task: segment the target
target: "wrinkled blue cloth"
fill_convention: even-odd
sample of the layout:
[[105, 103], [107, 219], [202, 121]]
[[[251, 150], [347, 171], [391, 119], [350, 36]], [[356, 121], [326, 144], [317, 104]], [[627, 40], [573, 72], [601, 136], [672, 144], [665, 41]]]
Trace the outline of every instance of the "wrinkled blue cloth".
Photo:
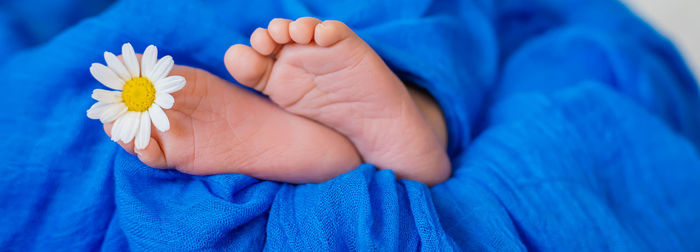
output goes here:
[[[0, 109], [0, 248], [12, 250], [119, 251], [128, 249], [154, 251], [263, 249], [272, 250], [428, 250], [639, 250], [700, 251], [700, 112], [697, 84], [672, 45], [617, 2], [606, 0], [530, 0], [298, 1], [246, 1], [130, 0], [117, 2], [62, 0], [0, 2], [0, 75], [2, 79]], [[431, 189], [415, 181], [397, 180], [391, 170], [377, 170], [369, 163], [323, 184], [294, 185], [260, 180], [241, 175], [192, 176], [175, 171], [150, 169], [105, 137], [100, 123], [86, 117], [91, 90], [100, 86], [87, 72], [91, 62], [102, 62], [102, 51], [118, 52], [123, 42], [131, 42], [139, 52], [151, 43], [181, 64], [202, 68], [233, 82], [221, 63], [224, 52], [233, 43], [247, 43], [250, 32], [276, 17], [297, 18], [303, 15], [344, 21], [374, 48], [403, 80], [422, 86], [438, 100], [448, 121], [449, 152], [453, 162], [453, 175], [448, 181]]]

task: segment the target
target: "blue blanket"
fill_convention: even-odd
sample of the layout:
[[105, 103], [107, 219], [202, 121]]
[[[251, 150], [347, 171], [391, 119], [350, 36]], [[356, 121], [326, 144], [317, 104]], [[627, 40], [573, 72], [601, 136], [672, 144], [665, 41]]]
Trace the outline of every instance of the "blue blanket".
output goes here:
[[[61, 1], [17, 0], [0, 2], [0, 94], [0, 248], [12, 250], [120, 251], [126, 249], [155, 251], [256, 249], [279, 250], [389, 250], [550, 250], [564, 248], [582, 250], [700, 250], [700, 101], [697, 84], [672, 45], [617, 2], [608, 0], [502, 0], [326, 1], [274, 0], [248, 1], [128, 0], [117, 2], [65, 0]], [[438, 100], [445, 114], [449, 130], [449, 152], [453, 161], [453, 177], [432, 189], [414, 181], [396, 180], [393, 173], [367, 164], [325, 183], [297, 185], [259, 180], [241, 175], [191, 176], [174, 171], [149, 169], [104, 136], [100, 123], [85, 117], [92, 89], [100, 85], [87, 72], [91, 62], [101, 62], [103, 50], [118, 52], [123, 42], [131, 42], [139, 52], [151, 43], [181, 64], [199, 67], [232, 81], [221, 61], [226, 48], [235, 43], [247, 43], [250, 32], [275, 17], [296, 18], [303, 16], [343, 20], [371, 45], [403, 80], [422, 86]]]

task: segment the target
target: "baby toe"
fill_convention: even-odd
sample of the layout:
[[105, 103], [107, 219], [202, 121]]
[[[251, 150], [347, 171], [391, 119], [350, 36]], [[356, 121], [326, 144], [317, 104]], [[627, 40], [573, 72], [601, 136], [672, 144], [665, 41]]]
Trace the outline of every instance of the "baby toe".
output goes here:
[[314, 36], [314, 41], [320, 46], [326, 47], [334, 44], [339, 41], [347, 38], [355, 34], [348, 26], [343, 23], [339, 21], [333, 20], [328, 20], [319, 24], [315, 27]]
[[[135, 155], [133, 141], [129, 143], [125, 143], [121, 141], [117, 140], [117, 142], [124, 150], [133, 155]], [[112, 130], [114, 123], [106, 123], [108, 124], [103, 124], [103, 128], [106, 134], [111, 138], [112, 136]]]
[[268, 31], [270, 36], [276, 43], [281, 44], [285, 44], [290, 42], [291, 38], [289, 32], [289, 26], [292, 21], [287, 19], [275, 18], [269, 22], [268, 27]]
[[321, 22], [319, 19], [311, 17], [302, 17], [290, 23], [289, 28], [289, 33], [291, 38], [295, 43], [302, 44], [307, 44], [311, 42], [314, 34], [315, 26]]
[[160, 146], [159, 142], [151, 136], [149, 143], [143, 150], [136, 149], [135, 152], [139, 159], [145, 164], [151, 167], [159, 169], [164, 169], [168, 168], [167, 160]]
[[270, 55], [274, 51], [277, 46], [277, 44], [272, 38], [269, 33], [267, 29], [261, 28], [257, 28], [253, 33], [250, 38], [250, 42], [253, 49], [254, 49], [259, 53], [263, 55]]

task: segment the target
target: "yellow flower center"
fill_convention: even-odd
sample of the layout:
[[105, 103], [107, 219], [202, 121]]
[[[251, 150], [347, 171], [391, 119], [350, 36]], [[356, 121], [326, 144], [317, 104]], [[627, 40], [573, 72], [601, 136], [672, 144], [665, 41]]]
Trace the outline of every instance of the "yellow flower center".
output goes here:
[[148, 79], [144, 77], [138, 77], [130, 80], [125, 83], [123, 87], [122, 96], [123, 101], [129, 111], [143, 112], [149, 109], [153, 103], [155, 99], [155, 94], [156, 92], [153, 83]]

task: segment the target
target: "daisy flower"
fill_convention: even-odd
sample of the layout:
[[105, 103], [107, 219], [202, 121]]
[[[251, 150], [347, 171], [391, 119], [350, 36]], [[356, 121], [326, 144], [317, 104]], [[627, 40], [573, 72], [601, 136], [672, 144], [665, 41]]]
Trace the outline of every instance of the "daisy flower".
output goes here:
[[157, 60], [157, 48], [150, 44], [144, 51], [140, 65], [131, 43], [125, 43], [122, 47], [123, 62], [113, 54], [105, 51], [104, 56], [107, 66], [97, 63], [93, 63], [90, 68], [90, 72], [96, 80], [113, 90], [95, 89], [92, 94], [92, 98], [98, 101], [86, 112], [89, 119], [98, 119], [103, 123], [115, 122], [111, 130], [112, 140], [128, 143], [135, 138], [135, 149], [143, 149], [148, 145], [151, 133], [151, 122], [159, 131], [164, 132], [170, 128], [170, 123], [163, 109], [170, 109], [174, 103], [174, 97], [170, 94], [184, 88], [186, 81], [182, 76], [168, 76], [174, 64], [173, 58], [169, 55]]

